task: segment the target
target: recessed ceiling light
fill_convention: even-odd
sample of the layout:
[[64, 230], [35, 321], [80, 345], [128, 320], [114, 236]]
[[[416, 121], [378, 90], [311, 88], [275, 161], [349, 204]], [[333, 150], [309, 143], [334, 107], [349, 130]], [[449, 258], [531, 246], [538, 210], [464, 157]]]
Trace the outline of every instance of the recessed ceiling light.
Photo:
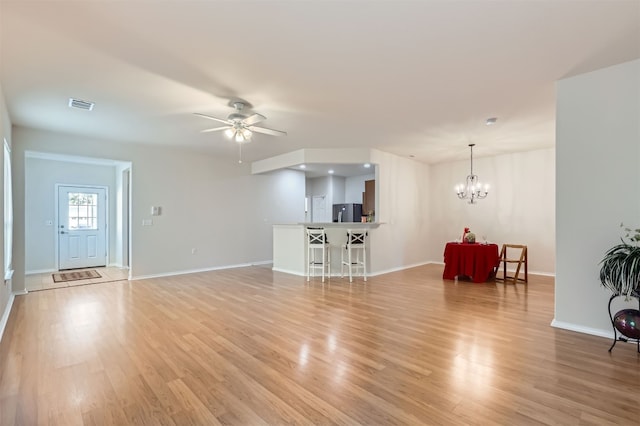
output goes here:
[[497, 121], [497, 117], [490, 117], [492, 118], [487, 118], [485, 122], [486, 125], [492, 125], [496, 123]]
[[364, 166], [366, 168], [370, 168], [371, 166], [371, 164], [367, 163], [365, 163]]
[[327, 172], [330, 174], [334, 174], [334, 169], [333, 171], [332, 169]]
[[302, 164], [298, 167], [301, 169], [305, 169], [306, 167], [306, 165], [304, 164]]

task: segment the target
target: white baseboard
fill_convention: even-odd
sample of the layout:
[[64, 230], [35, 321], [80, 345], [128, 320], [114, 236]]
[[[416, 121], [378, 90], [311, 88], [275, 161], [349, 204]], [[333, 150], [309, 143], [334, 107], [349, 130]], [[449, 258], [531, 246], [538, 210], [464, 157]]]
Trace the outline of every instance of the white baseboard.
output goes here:
[[421, 262], [408, 265], [405, 265], [388, 269], [384, 270], [377, 271], [373, 271], [368, 275], [371, 276], [376, 276], [394, 272], [396, 272], [408, 269], [425, 265], [435, 263], [437, 262], [428, 261], [424, 261], [426, 262]]
[[301, 273], [298, 271], [289, 270], [280, 268], [274, 268], [276, 267], [272, 268], [272, 271], [285, 273], [298, 276], [306, 276], [306, 273]]
[[547, 272], [533, 271], [528, 271], [528, 274], [533, 275], [546, 276], [555, 278], [556, 274], [554, 273]]
[[[412, 264], [380, 271], [369, 272], [367, 276], [371, 277], [399, 271], [416, 267], [428, 264], [434, 262], [422, 262], [420, 263]], [[279, 268], [272, 268], [273, 271], [285, 273], [298, 276], [306, 276], [306, 272], [302, 272], [291, 270]], [[341, 273], [333, 272], [328, 276], [335, 277], [341, 277]], [[316, 277], [318, 276], [316, 273]]]
[[561, 321], [554, 319], [550, 324], [552, 327], [567, 330], [576, 332], [586, 334], [613, 339], [614, 337], [613, 331], [608, 331], [589, 327], [585, 327], [580, 325], [575, 324]]
[[25, 275], [43, 274], [46, 273], [54, 273], [59, 271], [55, 269], [43, 269], [41, 270], [33, 270], [25, 271]]
[[8, 301], [2, 316], [0, 319], [0, 341], [2, 340], [3, 334], [9, 318], [12, 307], [15, 297], [14, 293], [10, 293]]
[[[555, 277], [556, 276], [555, 272], [550, 272], [536, 271], [530, 270], [529, 269], [528, 274], [543, 276]], [[431, 262], [427, 262], [427, 263], [444, 265], [444, 262], [440, 261], [429, 261]], [[508, 267], [507, 270], [509, 272], [515, 272], [515, 268]]]
[[220, 270], [237, 268], [255, 266], [264, 265], [272, 263], [272, 261], [258, 261], [256, 262], [246, 263], [203, 268], [187, 270], [176, 271], [168, 272], [157, 274], [143, 275], [137, 276], [130, 276], [129, 280], [137, 280], [166, 277], [189, 274], [213, 271]]
[[[267, 260], [265, 261], [259, 261], [248, 263], [221, 266], [188, 270], [175, 271], [158, 274], [143, 275], [130, 277], [129, 280], [136, 280], [165, 277], [188, 274], [244, 267], [268, 265], [273, 264], [273, 260]], [[373, 271], [368, 274], [368, 276], [376, 276], [400, 271], [425, 265], [432, 264], [444, 265], [444, 262], [438, 261], [425, 261], [412, 264], [391, 268], [385, 270]], [[272, 268], [273, 271], [285, 273], [298, 276], [306, 276], [306, 272], [302, 272], [279, 268]], [[555, 276], [553, 273], [537, 272], [530, 271], [529, 273], [534, 275]], [[334, 273], [330, 276], [340, 276], [340, 274]]]

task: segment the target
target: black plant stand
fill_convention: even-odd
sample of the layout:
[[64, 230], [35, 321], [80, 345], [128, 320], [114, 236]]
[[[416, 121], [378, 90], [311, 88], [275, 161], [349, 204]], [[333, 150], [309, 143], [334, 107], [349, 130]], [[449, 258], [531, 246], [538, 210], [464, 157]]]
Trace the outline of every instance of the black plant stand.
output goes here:
[[[630, 341], [633, 342], [635, 341], [637, 345], [637, 350], [640, 354], [640, 339], [626, 336], [621, 332], [616, 329], [614, 320], [614, 316], [611, 311], [611, 305], [613, 300], [618, 297], [625, 296], [622, 294], [615, 294], [610, 297], [608, 305], [608, 310], [612, 327], [614, 331], [614, 340], [611, 346], [608, 351], [611, 352], [616, 345], [617, 341], [628, 342]], [[636, 298], [638, 301], [639, 309], [640, 311], [640, 294], [635, 290], [630, 296]]]

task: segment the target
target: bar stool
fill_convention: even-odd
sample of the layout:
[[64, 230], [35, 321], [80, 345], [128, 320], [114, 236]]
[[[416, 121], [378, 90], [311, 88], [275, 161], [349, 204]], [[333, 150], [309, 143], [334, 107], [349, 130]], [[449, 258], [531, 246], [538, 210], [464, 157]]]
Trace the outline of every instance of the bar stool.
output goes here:
[[306, 228], [307, 240], [307, 259], [308, 263], [307, 274], [307, 281], [310, 281], [311, 273], [312, 269], [314, 278], [316, 269], [321, 269], [322, 282], [324, 282], [326, 268], [328, 275], [330, 271], [330, 246], [324, 228]]
[[344, 267], [347, 266], [349, 275], [349, 281], [353, 283], [353, 277], [354, 269], [359, 270], [364, 279], [365, 283], [367, 281], [366, 268], [366, 241], [368, 234], [365, 229], [347, 229], [347, 242], [342, 246], [343, 248], [341, 258], [341, 276], [344, 277]]

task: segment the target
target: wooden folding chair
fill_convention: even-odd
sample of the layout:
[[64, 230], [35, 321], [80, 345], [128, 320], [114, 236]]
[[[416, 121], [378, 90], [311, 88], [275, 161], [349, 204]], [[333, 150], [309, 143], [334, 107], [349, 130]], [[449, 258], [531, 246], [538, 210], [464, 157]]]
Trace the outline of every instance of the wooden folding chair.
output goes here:
[[[497, 278], [497, 273], [500, 268], [500, 263], [496, 268], [496, 279], [506, 282], [511, 280], [514, 285], [518, 282], [528, 283], [528, 262], [527, 245], [503, 244], [500, 254], [500, 261], [503, 267], [503, 274], [502, 278]], [[515, 272], [513, 276], [507, 276], [507, 264], [517, 264]], [[520, 278], [519, 274], [522, 266], [524, 266], [524, 278]], [[519, 254], [514, 255], [514, 251], [519, 251]]]

